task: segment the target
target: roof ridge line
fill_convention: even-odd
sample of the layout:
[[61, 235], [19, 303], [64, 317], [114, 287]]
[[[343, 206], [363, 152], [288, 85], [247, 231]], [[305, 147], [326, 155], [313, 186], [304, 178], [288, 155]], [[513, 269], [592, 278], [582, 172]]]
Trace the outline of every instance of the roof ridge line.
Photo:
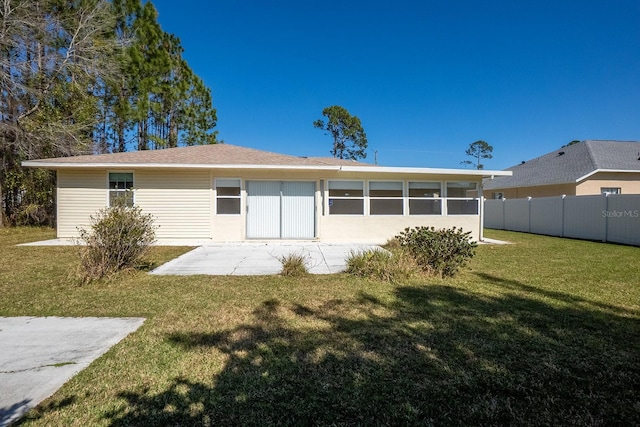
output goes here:
[[585, 140], [584, 143], [587, 149], [588, 154], [593, 168], [595, 170], [599, 168], [599, 166], [596, 161], [591, 146], [590, 142], [595, 140]]

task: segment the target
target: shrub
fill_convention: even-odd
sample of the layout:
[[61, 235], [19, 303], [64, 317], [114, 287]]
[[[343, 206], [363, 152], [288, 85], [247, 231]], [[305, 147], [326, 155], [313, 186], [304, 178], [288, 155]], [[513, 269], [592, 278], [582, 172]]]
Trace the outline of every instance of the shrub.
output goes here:
[[282, 265], [282, 268], [280, 274], [284, 276], [296, 277], [303, 276], [309, 274], [308, 270], [307, 265], [309, 261], [308, 257], [302, 254], [296, 253], [285, 255], [278, 257], [278, 258]]
[[411, 257], [407, 256], [405, 252], [399, 251], [392, 253], [385, 250], [375, 249], [356, 252], [351, 252], [346, 261], [346, 273], [359, 277], [367, 277], [392, 282], [410, 278], [419, 270]]
[[80, 270], [79, 275], [82, 282], [86, 283], [110, 275], [119, 270], [134, 267], [146, 253], [155, 240], [155, 232], [156, 228], [153, 224], [153, 217], [149, 214], [143, 214], [139, 207], [114, 206], [99, 211], [96, 216], [91, 216], [91, 231], [79, 228], [80, 236], [79, 240], [82, 245], [80, 249]]
[[441, 229], [437, 230], [433, 227], [421, 227], [407, 228], [396, 237], [402, 246], [409, 252], [424, 271], [435, 273], [443, 277], [451, 277], [475, 255], [476, 243], [471, 241], [470, 232], [464, 232], [461, 228]]
[[32, 203], [25, 203], [17, 208], [16, 212], [12, 217], [14, 224], [20, 226], [38, 225], [38, 226], [50, 224], [51, 217], [50, 214], [43, 205]]

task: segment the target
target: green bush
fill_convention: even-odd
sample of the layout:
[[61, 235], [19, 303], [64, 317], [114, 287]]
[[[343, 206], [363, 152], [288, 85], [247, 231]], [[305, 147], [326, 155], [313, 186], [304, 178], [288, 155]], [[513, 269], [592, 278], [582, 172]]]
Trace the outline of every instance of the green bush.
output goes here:
[[153, 217], [149, 214], [143, 214], [139, 207], [129, 207], [120, 205], [100, 210], [96, 215], [91, 217], [91, 231], [80, 229], [80, 266], [79, 277], [83, 283], [102, 278], [122, 269], [134, 267], [146, 253], [155, 240], [155, 232], [156, 228], [153, 223]]
[[391, 282], [395, 282], [403, 279], [407, 279], [415, 275], [418, 269], [412, 258], [407, 256], [403, 251], [396, 251], [393, 253], [385, 250], [375, 249], [356, 252], [351, 252], [349, 256], [346, 260], [346, 273], [359, 277], [365, 277], [378, 279]]
[[282, 268], [280, 274], [284, 276], [297, 277], [306, 275], [309, 273], [308, 270], [307, 265], [309, 261], [308, 257], [302, 254], [294, 253], [278, 257], [278, 258], [282, 265]]
[[419, 266], [425, 271], [445, 277], [451, 277], [475, 255], [476, 242], [471, 241], [471, 232], [464, 232], [461, 228], [441, 229], [437, 230], [433, 227], [420, 226], [413, 228], [407, 228], [396, 236], [401, 246], [411, 254]]

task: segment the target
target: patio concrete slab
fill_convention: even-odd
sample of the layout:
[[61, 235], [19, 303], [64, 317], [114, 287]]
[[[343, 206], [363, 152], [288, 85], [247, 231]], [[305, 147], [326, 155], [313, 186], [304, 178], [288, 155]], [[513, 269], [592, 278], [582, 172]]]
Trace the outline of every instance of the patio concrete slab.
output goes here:
[[299, 254], [307, 258], [307, 269], [313, 274], [330, 274], [342, 271], [346, 268], [346, 259], [351, 252], [357, 252], [370, 249], [382, 249], [378, 246], [370, 244], [337, 244], [314, 242], [244, 242], [240, 243], [208, 244], [197, 248], [153, 270], [150, 274], [165, 275], [190, 275], [194, 274], [215, 275], [265, 275], [278, 274], [282, 268], [280, 257], [292, 254]]
[[0, 427], [7, 426], [43, 400], [51, 395], [67, 381], [114, 345], [141, 326], [145, 319], [140, 318], [72, 318], [50, 317], [0, 317]]

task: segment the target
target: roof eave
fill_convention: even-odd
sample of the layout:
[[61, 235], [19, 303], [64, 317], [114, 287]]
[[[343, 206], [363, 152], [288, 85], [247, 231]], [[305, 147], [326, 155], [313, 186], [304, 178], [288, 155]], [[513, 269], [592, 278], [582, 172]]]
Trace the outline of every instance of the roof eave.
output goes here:
[[56, 170], [61, 169], [162, 169], [272, 169], [319, 170], [332, 170], [336, 171], [340, 169], [340, 165], [266, 165], [244, 164], [191, 164], [169, 163], [69, 163], [30, 161], [24, 161], [21, 166]]
[[188, 169], [260, 169], [283, 170], [319, 170], [353, 172], [374, 173], [417, 174], [448, 175], [462, 175], [482, 177], [507, 176], [512, 176], [512, 171], [476, 170], [425, 168], [400, 167], [366, 166], [332, 165], [267, 165], [245, 164], [190, 164], [168, 163], [74, 163], [47, 162], [35, 160], [35, 161], [23, 161], [21, 166], [56, 170], [63, 169]]
[[576, 183], [580, 182], [590, 177], [595, 174], [600, 172], [617, 173], [640, 173], [640, 169], [636, 170], [631, 170], [609, 169], [595, 169], [587, 174], [575, 180]]
[[437, 168], [398, 167], [369, 166], [342, 166], [340, 171], [351, 172], [363, 172], [386, 173], [415, 174], [451, 175], [465, 175], [490, 178], [497, 176], [512, 176], [512, 171], [482, 170], [449, 169]]

